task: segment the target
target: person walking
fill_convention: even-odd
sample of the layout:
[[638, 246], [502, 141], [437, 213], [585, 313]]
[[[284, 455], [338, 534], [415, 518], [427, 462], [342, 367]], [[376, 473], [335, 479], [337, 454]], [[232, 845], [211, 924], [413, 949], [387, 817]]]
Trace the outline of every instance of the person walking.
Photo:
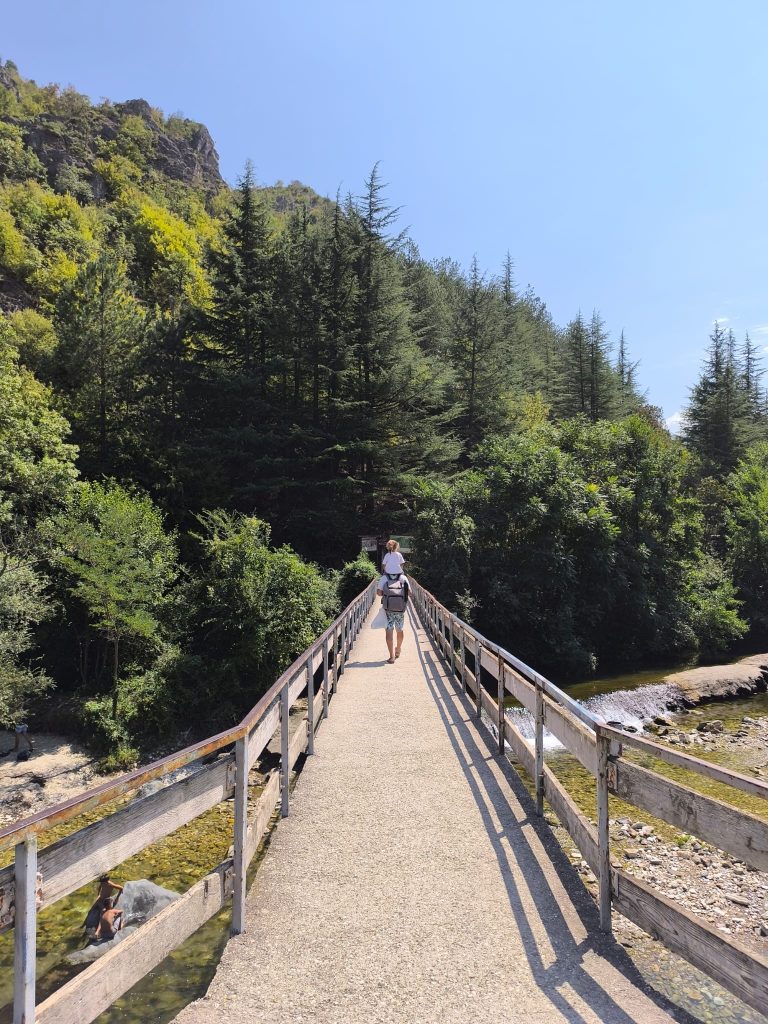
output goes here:
[[[397, 541], [391, 540], [387, 542], [387, 552], [383, 560], [384, 573], [379, 582], [377, 593], [382, 599], [382, 603], [386, 616], [386, 641], [389, 654], [388, 664], [393, 664], [400, 655], [404, 636], [404, 618], [409, 595], [409, 586], [407, 578], [402, 571], [404, 560]], [[397, 636], [397, 642], [395, 647], [395, 632]]]

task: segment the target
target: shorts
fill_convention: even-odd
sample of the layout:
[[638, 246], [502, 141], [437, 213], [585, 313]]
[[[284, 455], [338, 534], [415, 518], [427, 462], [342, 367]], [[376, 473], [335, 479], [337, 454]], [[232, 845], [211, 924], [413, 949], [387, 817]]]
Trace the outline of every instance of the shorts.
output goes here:
[[395, 629], [402, 632], [404, 628], [404, 612], [394, 612], [386, 611], [386, 629], [389, 630]]
[[20, 724], [15, 727], [15, 734], [24, 734], [28, 733], [28, 726], [25, 724]]

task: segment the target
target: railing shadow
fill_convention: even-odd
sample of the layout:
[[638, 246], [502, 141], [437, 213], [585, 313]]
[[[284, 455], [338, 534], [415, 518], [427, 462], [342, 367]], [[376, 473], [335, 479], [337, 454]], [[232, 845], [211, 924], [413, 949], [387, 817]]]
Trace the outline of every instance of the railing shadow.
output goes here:
[[[411, 608], [412, 623], [419, 656], [428, 685], [495, 852], [511, 908], [535, 982], [570, 1024], [586, 1024], [585, 1017], [558, 989], [567, 983], [598, 1018], [616, 1024], [647, 1024], [642, 1011], [623, 1006], [583, 967], [583, 959], [591, 953], [607, 962], [660, 1008], [682, 1024], [698, 1024], [696, 1019], [649, 986], [620, 944], [599, 930], [599, 911], [551, 831], [535, 813], [535, 804], [509, 760], [498, 755], [496, 736], [483, 724], [478, 731], [488, 740], [485, 751], [477, 743], [468, 721], [475, 716], [475, 707], [452, 682], [437, 645]], [[553, 888], [522, 827], [531, 827], [588, 935], [580, 943], [575, 940]], [[545, 964], [535, 935], [525, 912], [521, 893], [516, 883], [510, 857], [535, 898], [539, 917], [546, 923], [548, 940], [556, 957], [550, 967]], [[503, 792], [491, 766], [499, 767], [511, 792]], [[501, 833], [490, 812], [490, 804], [503, 827]], [[514, 801], [518, 804], [523, 816], [515, 815]]]

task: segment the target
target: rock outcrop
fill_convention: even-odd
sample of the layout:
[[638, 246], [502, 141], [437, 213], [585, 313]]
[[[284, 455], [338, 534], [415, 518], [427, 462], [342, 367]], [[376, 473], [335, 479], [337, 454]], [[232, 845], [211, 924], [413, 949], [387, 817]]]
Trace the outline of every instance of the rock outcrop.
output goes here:
[[[203, 124], [179, 118], [172, 118], [166, 122], [143, 98], [91, 108], [74, 117], [47, 111], [27, 119], [8, 117], [0, 118], [19, 127], [22, 131], [25, 143], [38, 157], [45, 168], [49, 184], [56, 189], [63, 170], [68, 167], [80, 173], [96, 200], [105, 197], [105, 184], [93, 167], [98, 156], [103, 155], [105, 144], [114, 143], [126, 116], [139, 117], [144, 123], [149, 141], [143, 156], [146, 168], [210, 193], [217, 192], [224, 184], [219, 168], [219, 158], [210, 134]], [[0, 66], [0, 89], [8, 89], [18, 98], [18, 84], [7, 70]]]
[[768, 690], [768, 653], [749, 657], [735, 663], [724, 665], [699, 667], [671, 674], [662, 681], [679, 689], [686, 703], [691, 705], [741, 696], [745, 696]]

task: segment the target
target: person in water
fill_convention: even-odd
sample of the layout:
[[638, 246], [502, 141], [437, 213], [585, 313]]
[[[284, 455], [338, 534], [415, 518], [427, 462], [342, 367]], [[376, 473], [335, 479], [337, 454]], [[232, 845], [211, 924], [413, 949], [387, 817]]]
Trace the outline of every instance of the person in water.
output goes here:
[[115, 900], [111, 897], [107, 897], [104, 902], [104, 906], [95, 935], [96, 939], [102, 941], [108, 941], [115, 937], [115, 936], [122, 926], [122, 921], [123, 911], [114, 907]]
[[109, 909], [113, 909], [123, 891], [124, 887], [111, 880], [108, 874], [103, 874], [99, 879], [96, 900], [90, 909], [83, 924], [89, 937], [97, 937], [103, 913], [109, 900]]

